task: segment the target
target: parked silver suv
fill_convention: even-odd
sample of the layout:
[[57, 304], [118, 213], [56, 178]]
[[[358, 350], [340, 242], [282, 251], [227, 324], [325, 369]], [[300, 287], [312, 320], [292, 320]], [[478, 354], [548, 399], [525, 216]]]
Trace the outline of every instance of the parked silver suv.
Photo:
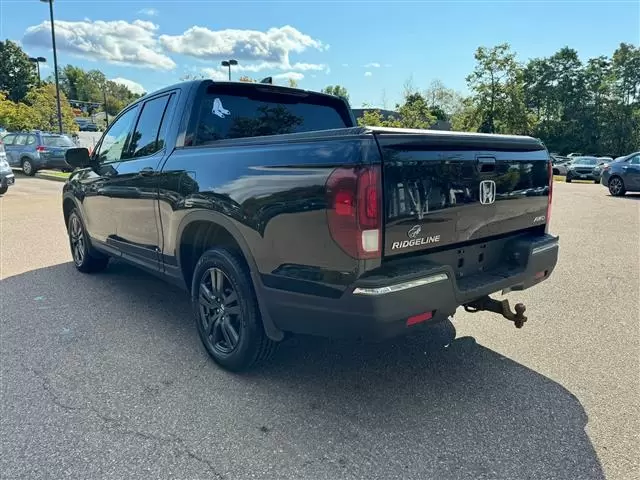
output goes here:
[[4, 145], [9, 165], [13, 168], [22, 168], [25, 175], [32, 176], [40, 169], [50, 169], [73, 170], [65, 161], [65, 152], [70, 148], [76, 147], [73, 141], [65, 135], [36, 131], [30, 132], [10, 133], [3, 138]]

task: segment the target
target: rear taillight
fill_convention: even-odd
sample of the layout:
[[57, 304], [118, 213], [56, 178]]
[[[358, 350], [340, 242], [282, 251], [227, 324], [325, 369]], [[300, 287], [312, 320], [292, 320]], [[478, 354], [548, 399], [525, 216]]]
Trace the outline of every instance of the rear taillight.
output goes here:
[[552, 201], [553, 185], [554, 181], [553, 174], [553, 167], [551, 159], [548, 163], [548, 173], [549, 183], [548, 202], [546, 218], [545, 233], [548, 233], [550, 223], [551, 215]]
[[37, 146], [36, 149], [37, 152], [39, 152], [43, 153], [47, 151], [46, 147], [42, 146]]
[[363, 259], [381, 257], [381, 230], [382, 218], [380, 165], [363, 167], [347, 168], [338, 168], [333, 171], [326, 182], [326, 187], [328, 199], [327, 212], [328, 226], [333, 239], [345, 252], [354, 258]]

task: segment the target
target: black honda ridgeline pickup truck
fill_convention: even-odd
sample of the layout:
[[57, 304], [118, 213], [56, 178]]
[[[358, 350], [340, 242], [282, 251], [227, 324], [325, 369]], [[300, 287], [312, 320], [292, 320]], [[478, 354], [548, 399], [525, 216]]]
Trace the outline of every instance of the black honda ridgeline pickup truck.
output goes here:
[[469, 311], [492, 310], [522, 327], [524, 306], [491, 299], [488, 294], [526, 289], [548, 278], [557, 263], [558, 238], [548, 234], [552, 188], [551, 161], [542, 142], [526, 137], [367, 127], [357, 127], [348, 104], [336, 96], [264, 84], [214, 82], [206, 80], [179, 84], [145, 96], [123, 110], [107, 129], [91, 155], [82, 147], [68, 150], [66, 161], [76, 168], [63, 189], [63, 207], [74, 263], [82, 273], [104, 270], [110, 257], [118, 257], [189, 290], [199, 336], [213, 359], [228, 370], [241, 370], [267, 358], [287, 333], [381, 338], [418, 330], [436, 331], [449, 321], [449, 332], [456, 337], [449, 319], [460, 305]]

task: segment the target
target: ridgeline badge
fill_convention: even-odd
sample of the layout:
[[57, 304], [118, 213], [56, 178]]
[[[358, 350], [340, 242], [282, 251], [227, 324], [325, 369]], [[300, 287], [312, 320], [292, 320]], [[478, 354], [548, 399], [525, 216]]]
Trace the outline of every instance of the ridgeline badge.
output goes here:
[[392, 250], [403, 248], [412, 247], [436, 243], [440, 241], [440, 235], [430, 236], [421, 237], [422, 229], [421, 225], [415, 225], [407, 231], [407, 236], [411, 239], [392, 243]]

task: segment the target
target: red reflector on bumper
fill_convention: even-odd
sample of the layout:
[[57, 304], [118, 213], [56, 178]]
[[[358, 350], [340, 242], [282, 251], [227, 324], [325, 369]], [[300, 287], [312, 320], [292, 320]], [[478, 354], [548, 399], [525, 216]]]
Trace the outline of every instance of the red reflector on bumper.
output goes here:
[[410, 317], [409, 317], [406, 323], [407, 326], [411, 326], [428, 320], [432, 318], [433, 314], [433, 312], [428, 312]]
[[535, 274], [535, 279], [537, 280], [542, 278], [545, 277], [547, 272], [546, 271], [542, 271]]

